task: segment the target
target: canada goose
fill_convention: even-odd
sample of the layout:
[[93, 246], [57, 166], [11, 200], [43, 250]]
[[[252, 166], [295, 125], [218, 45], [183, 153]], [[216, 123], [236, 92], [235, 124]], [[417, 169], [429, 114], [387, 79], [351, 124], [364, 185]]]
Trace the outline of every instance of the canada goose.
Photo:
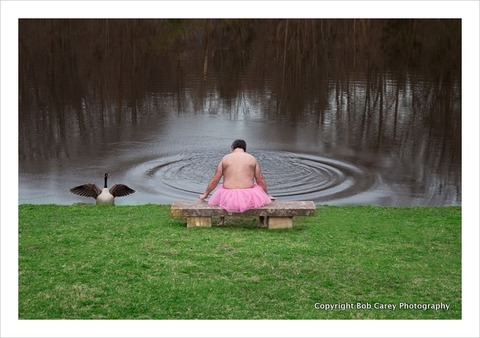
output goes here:
[[70, 191], [75, 194], [82, 196], [96, 198], [96, 205], [114, 205], [114, 197], [120, 197], [130, 195], [136, 191], [123, 184], [115, 184], [109, 191], [107, 184], [108, 173], [105, 173], [104, 180], [104, 187], [102, 191], [94, 184], [89, 183], [72, 188]]

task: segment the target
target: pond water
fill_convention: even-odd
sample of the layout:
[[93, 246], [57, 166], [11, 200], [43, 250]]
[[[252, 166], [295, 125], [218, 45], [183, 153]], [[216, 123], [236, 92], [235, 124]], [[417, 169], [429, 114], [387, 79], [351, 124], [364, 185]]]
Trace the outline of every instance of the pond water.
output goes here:
[[[312, 200], [319, 204], [341, 205], [366, 204], [389, 206], [437, 206], [461, 204], [461, 102], [460, 56], [458, 20], [395, 20], [391, 21], [329, 20], [289, 20], [224, 22], [220, 20], [20, 20], [19, 203], [94, 203], [93, 199], [73, 195], [68, 189], [84, 183], [93, 183], [102, 188], [104, 172], [109, 172], [109, 185], [124, 183], [137, 191], [132, 195], [116, 199], [116, 204], [168, 204], [181, 199], [194, 199], [203, 192], [219, 161], [229, 150], [233, 139], [241, 138], [247, 141], [247, 151], [258, 158], [270, 192], [280, 200]], [[436, 53], [447, 44], [452, 50], [446, 60]], [[343, 33], [349, 24], [356, 29], [353, 42]], [[345, 48], [353, 44], [357, 52], [346, 55]], [[394, 52], [385, 53], [386, 45], [396, 45]], [[437, 34], [436, 44], [429, 39], [429, 34]], [[411, 44], [404, 39], [414, 30]], [[376, 50], [375, 41], [383, 41]]]

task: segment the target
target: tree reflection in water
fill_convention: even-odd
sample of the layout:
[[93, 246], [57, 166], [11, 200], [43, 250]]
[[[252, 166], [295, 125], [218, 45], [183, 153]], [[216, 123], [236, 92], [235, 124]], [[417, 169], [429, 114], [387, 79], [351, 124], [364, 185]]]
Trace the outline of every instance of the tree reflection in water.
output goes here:
[[[56, 195], [58, 200], [70, 203], [65, 185], [109, 166], [121, 176], [128, 175], [128, 167], [142, 167], [156, 156], [196, 152], [225, 151], [233, 134], [250, 130], [250, 145], [259, 152], [286, 151], [311, 154], [356, 164], [376, 181], [370, 189], [389, 187], [389, 192], [376, 193], [384, 197], [371, 199], [350, 195], [348, 199], [318, 195], [317, 202], [434, 205], [460, 205], [461, 199], [461, 20], [293, 20], [39, 20], [21, 19], [19, 23], [19, 129], [20, 201], [33, 202], [53, 201], [46, 196]], [[38, 199], [27, 199], [40, 180], [51, 193], [38, 193]], [[139, 193], [138, 203], [153, 201], [153, 195]], [[188, 127], [192, 124], [201, 124], [203, 118], [210, 118], [203, 129]], [[181, 190], [194, 191], [196, 186], [182, 186]], [[130, 177], [140, 185], [143, 177]], [[396, 200], [399, 188], [405, 196]], [[291, 198], [287, 192], [277, 191]]]

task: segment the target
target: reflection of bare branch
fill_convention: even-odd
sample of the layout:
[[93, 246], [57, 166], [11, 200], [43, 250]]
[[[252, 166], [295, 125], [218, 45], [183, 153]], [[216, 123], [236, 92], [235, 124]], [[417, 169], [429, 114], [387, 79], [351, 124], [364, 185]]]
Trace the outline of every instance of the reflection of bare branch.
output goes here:
[[[203, 111], [207, 109], [211, 114], [253, 112], [249, 100], [254, 100], [256, 107], [267, 118], [285, 116], [293, 120], [304, 118], [305, 114], [314, 114], [321, 124], [328, 117], [338, 125], [348, 126], [349, 139], [361, 140], [360, 144], [375, 148], [382, 142], [403, 143], [408, 137], [400, 131], [416, 126], [410, 133], [425, 133], [425, 126], [416, 122], [442, 120], [442, 125], [435, 125], [445, 139], [459, 138], [458, 129], [453, 136], [446, 130], [456, 124], [452, 120], [458, 116], [460, 98], [460, 20], [300, 20], [38, 20], [21, 20], [19, 25], [20, 133], [28, 136], [28, 127], [47, 131], [51, 140], [56, 137], [65, 138], [67, 152], [76, 147], [75, 141], [68, 136], [72, 129], [79, 134], [92, 133], [81, 142], [95, 142], [109, 125], [141, 122], [145, 115], [158, 114], [171, 110], [180, 114], [186, 110]], [[35, 146], [42, 157], [48, 157], [49, 147], [41, 142], [21, 140], [20, 153], [23, 157], [32, 156], [31, 148]], [[414, 74], [408, 81], [404, 74], [420, 68], [426, 81]], [[167, 97], [173, 107], [166, 107], [161, 99]], [[333, 106], [338, 113], [332, 116]], [[444, 96], [453, 98], [446, 102]]]

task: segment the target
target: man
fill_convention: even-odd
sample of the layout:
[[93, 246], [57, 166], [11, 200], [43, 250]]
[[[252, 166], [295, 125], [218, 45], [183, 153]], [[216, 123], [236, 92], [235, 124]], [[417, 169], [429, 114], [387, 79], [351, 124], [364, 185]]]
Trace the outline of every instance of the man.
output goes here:
[[217, 186], [223, 175], [223, 183], [213, 194], [208, 203], [210, 205], [217, 205], [225, 209], [230, 212], [235, 212], [240, 213], [246, 210], [259, 207], [270, 204], [273, 198], [267, 194], [267, 187], [257, 159], [253, 156], [246, 153], [246, 141], [238, 139], [234, 141], [231, 147], [232, 152], [224, 156], [218, 165], [214, 174], [206, 189], [204, 194], [199, 195], [199, 200], [205, 200], [208, 196]]

